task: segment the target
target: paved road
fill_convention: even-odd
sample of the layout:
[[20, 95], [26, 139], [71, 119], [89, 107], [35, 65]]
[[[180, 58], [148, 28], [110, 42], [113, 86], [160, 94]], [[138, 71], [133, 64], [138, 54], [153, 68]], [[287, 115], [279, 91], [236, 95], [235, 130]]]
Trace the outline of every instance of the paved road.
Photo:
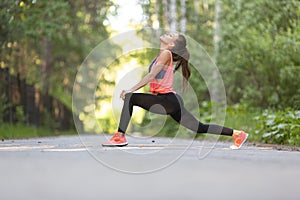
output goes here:
[[299, 185], [300, 173], [300, 152], [278, 151], [267, 148], [259, 148], [245, 145], [243, 149], [230, 151], [228, 143], [208, 141], [196, 141], [179, 139], [149, 138], [140, 138], [132, 137], [128, 138], [130, 145], [124, 148], [102, 148], [99, 144], [107, 139], [105, 134], [97, 136], [41, 138], [37, 139], [0, 141], [0, 200], [9, 200], [25, 199], [32, 200], [77, 200], [141, 199], [219, 199], [256, 199], [270, 200], [281, 199], [299, 199], [300, 195]]

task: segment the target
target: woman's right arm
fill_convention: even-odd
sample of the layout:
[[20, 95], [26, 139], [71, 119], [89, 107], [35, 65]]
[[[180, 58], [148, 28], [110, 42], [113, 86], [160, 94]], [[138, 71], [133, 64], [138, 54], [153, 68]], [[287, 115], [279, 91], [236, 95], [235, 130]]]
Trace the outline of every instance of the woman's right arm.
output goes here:
[[166, 65], [170, 62], [171, 56], [169, 51], [163, 51], [160, 56], [159, 56], [157, 61], [154, 65], [149, 73], [140, 80], [142, 81], [139, 82], [130, 89], [128, 90], [123, 90], [120, 96], [123, 100], [125, 97], [125, 96], [127, 93], [131, 93], [136, 91], [148, 84], [151, 80], [153, 80], [160, 71], [164, 69]]

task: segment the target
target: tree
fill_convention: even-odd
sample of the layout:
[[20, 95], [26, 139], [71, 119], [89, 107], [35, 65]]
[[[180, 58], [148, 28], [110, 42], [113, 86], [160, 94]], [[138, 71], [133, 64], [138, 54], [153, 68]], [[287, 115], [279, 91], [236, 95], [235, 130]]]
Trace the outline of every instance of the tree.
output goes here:
[[[54, 112], [55, 106], [51, 99], [57, 98], [62, 102], [71, 110], [71, 102], [73, 84], [77, 70], [91, 49], [109, 36], [109, 31], [103, 22], [107, 19], [107, 15], [114, 4], [107, 0], [81, 0], [75, 1], [55, 0], [51, 1], [41, 0], [34, 1], [28, 0], [21, 0], [15, 1], [5, 0], [0, 2], [2, 10], [0, 10], [1, 20], [1, 46], [0, 50], [1, 58], [0, 62], [2, 67], [8, 69], [10, 75], [18, 77], [23, 81], [34, 86], [37, 91], [41, 91], [45, 96], [38, 104], [39, 109], [46, 114], [48, 112]], [[41, 121], [47, 126], [47, 115], [46, 118], [41, 117]]]
[[299, 40], [299, 26], [298, 21], [300, 13], [298, 0], [284, 1], [276, 1], [272, 2], [265, 0], [247, 1], [243, 0], [237, 1], [227, 0], [223, 2], [222, 21], [222, 35], [220, 51], [218, 62], [224, 74], [228, 97], [229, 102], [237, 102], [242, 101], [255, 106], [264, 107], [273, 107], [280, 108], [288, 106], [295, 107], [299, 107], [299, 102], [300, 92], [296, 85], [297, 79], [295, 74], [299, 74], [299, 67], [300, 59], [297, 55], [300, 47]]

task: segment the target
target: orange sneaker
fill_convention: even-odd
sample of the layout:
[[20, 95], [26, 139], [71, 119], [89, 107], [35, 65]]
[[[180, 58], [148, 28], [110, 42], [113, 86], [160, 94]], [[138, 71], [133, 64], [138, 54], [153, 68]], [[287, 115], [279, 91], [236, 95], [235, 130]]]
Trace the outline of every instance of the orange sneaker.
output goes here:
[[118, 132], [114, 134], [109, 141], [102, 143], [102, 146], [107, 147], [120, 147], [128, 145], [128, 143], [125, 136], [120, 133], [119, 134]]
[[248, 138], [248, 134], [243, 131], [240, 131], [242, 132], [238, 135], [233, 135], [234, 145], [233, 145], [229, 148], [234, 149], [240, 149], [244, 143], [247, 139]]

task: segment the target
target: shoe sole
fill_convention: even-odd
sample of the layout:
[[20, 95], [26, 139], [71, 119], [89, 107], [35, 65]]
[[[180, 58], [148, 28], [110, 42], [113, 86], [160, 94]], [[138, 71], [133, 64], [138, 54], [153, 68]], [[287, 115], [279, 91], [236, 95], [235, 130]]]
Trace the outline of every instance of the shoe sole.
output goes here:
[[103, 147], [123, 147], [128, 145], [128, 143], [123, 143], [119, 144], [102, 144]]
[[247, 133], [245, 138], [239, 147], [238, 147], [234, 145], [230, 146], [230, 148], [235, 150], [236, 149], [240, 149], [246, 141], [248, 137], [248, 135]]

